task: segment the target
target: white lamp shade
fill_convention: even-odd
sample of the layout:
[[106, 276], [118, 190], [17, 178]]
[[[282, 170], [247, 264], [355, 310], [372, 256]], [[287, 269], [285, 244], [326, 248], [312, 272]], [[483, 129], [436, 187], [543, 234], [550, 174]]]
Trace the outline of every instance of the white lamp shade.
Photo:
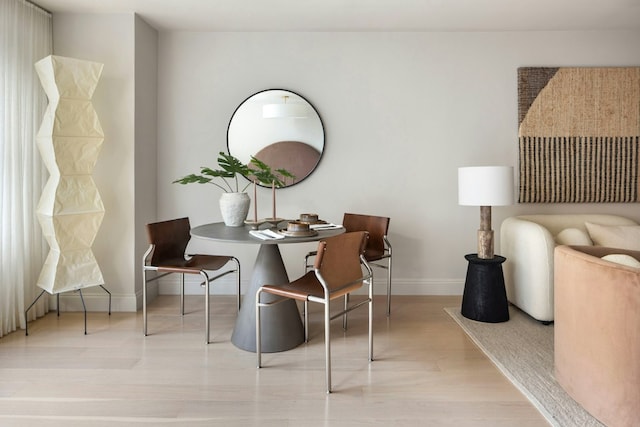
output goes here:
[[458, 205], [481, 206], [494, 206], [509, 205], [513, 204], [514, 198], [513, 167], [509, 166], [484, 166], [480, 167], [462, 167], [458, 169]]
[[290, 103], [279, 103], [275, 104], [265, 104], [263, 107], [263, 118], [308, 118], [308, 112], [306, 106], [302, 104]]

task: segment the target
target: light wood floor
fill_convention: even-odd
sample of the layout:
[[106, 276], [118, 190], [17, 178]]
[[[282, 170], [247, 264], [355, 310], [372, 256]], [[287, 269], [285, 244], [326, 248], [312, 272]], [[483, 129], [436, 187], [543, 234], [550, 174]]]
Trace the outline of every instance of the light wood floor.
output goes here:
[[88, 313], [88, 335], [83, 335], [82, 313], [52, 313], [30, 324], [28, 338], [21, 330], [0, 339], [0, 425], [51, 427], [148, 425], [205, 426], [515, 426], [521, 427], [548, 426], [547, 422], [528, 401], [493, 365], [442, 309], [460, 305], [460, 297], [394, 297], [391, 318], [384, 316], [384, 296], [377, 299], [374, 329], [374, 363], [367, 362], [366, 325], [366, 308], [350, 313], [350, 328], [344, 333], [339, 320], [334, 321], [332, 346], [334, 394], [326, 395], [324, 385], [324, 358], [322, 325], [317, 307], [309, 313], [313, 320], [310, 342], [290, 351], [263, 355], [264, 368], [256, 370], [255, 354], [238, 349], [229, 342], [234, 320], [233, 297], [212, 297], [212, 344], [204, 345], [202, 297], [187, 297], [187, 314], [182, 318], [178, 313], [178, 298], [173, 296], [161, 296], [150, 305], [149, 337], [142, 336], [141, 313]]

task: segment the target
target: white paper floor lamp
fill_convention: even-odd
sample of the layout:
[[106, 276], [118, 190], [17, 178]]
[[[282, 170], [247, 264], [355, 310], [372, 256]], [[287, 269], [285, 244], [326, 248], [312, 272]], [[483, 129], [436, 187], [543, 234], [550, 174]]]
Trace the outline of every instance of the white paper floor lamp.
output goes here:
[[[56, 294], [99, 285], [106, 291], [103, 276], [91, 248], [104, 216], [105, 209], [92, 175], [104, 137], [103, 131], [91, 101], [103, 68], [103, 64], [53, 55], [36, 62], [35, 67], [49, 101], [37, 138], [37, 144], [44, 162], [50, 174], [37, 208], [37, 216], [50, 249], [37, 283], [38, 287], [51, 294]], [[86, 312], [85, 308], [85, 334], [86, 330]]]

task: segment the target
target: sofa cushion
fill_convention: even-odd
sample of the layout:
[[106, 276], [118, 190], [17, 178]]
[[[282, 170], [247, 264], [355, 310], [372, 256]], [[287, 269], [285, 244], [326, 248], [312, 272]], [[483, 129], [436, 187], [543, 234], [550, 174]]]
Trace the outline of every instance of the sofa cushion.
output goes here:
[[629, 255], [623, 254], [610, 254], [602, 257], [601, 259], [615, 263], [627, 266], [636, 268], [640, 268], [640, 261], [633, 257]]
[[566, 228], [556, 235], [554, 239], [557, 244], [564, 245], [576, 245], [580, 246], [585, 245], [593, 245], [593, 243], [587, 232], [584, 231], [577, 228]]
[[634, 250], [640, 250], [640, 225], [602, 225], [589, 222], [584, 222], [592, 241], [597, 245], [615, 248], [620, 248]]

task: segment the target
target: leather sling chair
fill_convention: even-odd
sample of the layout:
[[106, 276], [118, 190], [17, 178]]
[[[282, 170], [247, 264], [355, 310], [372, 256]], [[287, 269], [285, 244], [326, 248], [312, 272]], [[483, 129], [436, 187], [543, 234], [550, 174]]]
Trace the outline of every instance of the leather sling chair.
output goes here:
[[[262, 367], [261, 354], [261, 342], [260, 315], [261, 309], [278, 303], [286, 299], [290, 298], [304, 302], [304, 319], [305, 341], [308, 341], [308, 302], [324, 304], [325, 354], [326, 386], [327, 393], [331, 393], [332, 389], [331, 380], [331, 343], [330, 320], [342, 316], [346, 323], [346, 313], [365, 304], [369, 307], [368, 327], [369, 333], [369, 360], [373, 361], [373, 293], [371, 269], [368, 265], [364, 256], [368, 233], [363, 231], [343, 234], [325, 239], [319, 242], [313, 270], [307, 272], [301, 277], [291, 283], [276, 285], [266, 284], [259, 288], [256, 295], [256, 348], [258, 368]], [[365, 283], [368, 287], [368, 297], [359, 303], [348, 306], [345, 298], [345, 309], [332, 316], [330, 312], [330, 301], [342, 297], [361, 288]], [[260, 295], [266, 293], [282, 297], [269, 303], [261, 302]]]
[[[184, 274], [199, 274], [203, 280], [201, 284], [205, 289], [205, 338], [207, 345], [210, 341], [210, 282], [232, 273], [236, 273], [236, 279], [237, 309], [240, 310], [240, 263], [235, 257], [223, 255], [207, 255], [197, 254], [185, 256], [185, 252], [190, 239], [190, 225], [188, 217], [172, 220], [147, 224], [147, 232], [150, 245], [143, 258], [143, 335], [148, 336], [147, 323], [147, 284], [173, 273], [181, 274], [180, 291], [181, 314], [184, 315]], [[218, 271], [230, 262], [234, 265], [232, 269], [221, 272], [213, 277], [209, 277], [208, 271]], [[153, 271], [158, 274], [148, 279], [147, 273]]]

